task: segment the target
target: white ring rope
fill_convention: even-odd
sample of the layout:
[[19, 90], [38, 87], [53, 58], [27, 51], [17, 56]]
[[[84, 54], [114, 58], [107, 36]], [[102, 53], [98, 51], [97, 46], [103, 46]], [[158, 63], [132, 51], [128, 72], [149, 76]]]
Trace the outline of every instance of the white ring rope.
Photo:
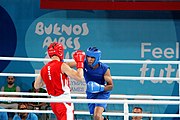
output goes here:
[[13, 102], [44, 102], [48, 103], [53, 102], [64, 102], [81, 103], [99, 103], [116, 104], [122, 104], [126, 103], [131, 104], [155, 104], [162, 105], [166, 104], [175, 105], [180, 105], [180, 101], [175, 101], [159, 100], [111, 100], [95, 99], [66, 99], [68, 100], [64, 99], [63, 100], [58, 98], [35, 98], [37, 99], [31, 98], [26, 98], [10, 97], [0, 97], [0, 101]]
[[[35, 98], [37, 99], [31, 98], [14, 98], [16, 97], [10, 98], [4, 97], [0, 97], [0, 101], [17, 102], [65, 102], [82, 103], [100, 103], [117, 104], [136, 104], [156, 104], [160, 105], [167, 104], [175, 105], [180, 104], [180, 101], [159, 101], [139, 100], [108, 100], [88, 99], [78, 99], [64, 100], [56, 98], [50, 99], [52, 98]], [[117, 116], [134, 116], [134, 115], [138, 116], [142, 116], [159, 117], [180, 117], [180, 115], [178, 114], [143, 114], [125, 113], [107, 112], [106, 112], [102, 114], [104, 115]], [[18, 110], [0, 109], [0, 112], [5, 112], [3, 111], [10, 112], [26, 112], [43, 113], [52, 113], [52, 111], [50, 110], [45, 110], [47, 111], [41, 110], [21, 110], [23, 111]], [[89, 112], [83, 111], [76, 111], [75, 114], [89, 115]]]
[[[124, 106], [124, 113], [114, 113], [108, 112], [103, 113], [103, 115], [108, 114], [106, 115], [119, 116], [123, 116], [126, 118], [123, 120], [128, 120], [129, 115], [130, 116], [141, 116], [160, 117], [180, 117], [180, 114], [139, 114], [129, 113], [128, 108], [128, 103], [129, 104], [155, 104], [162, 105], [166, 104], [173, 105], [180, 105], [180, 101], [178, 101], [180, 97], [174, 96], [168, 97], [170, 96], [136, 96], [130, 95], [132, 96], [124, 95], [111, 95], [110, 99], [111, 98], [137, 98], [142, 99], [140, 100], [108, 100], [88, 99], [78, 99], [64, 100], [56, 98], [35, 98], [37, 99], [31, 98], [27, 98], [7, 97], [0, 97], [0, 101], [13, 102], [63, 102], [82, 103], [98, 103], [117, 104], [122, 104], [127, 105], [127, 106]], [[101, 62], [108, 63], [119, 63], [138, 64], [144, 64], [142, 63], [149, 64], [176, 64], [180, 65], [180, 61], [155, 61], [145, 60], [147, 61], [139, 60], [101, 60]], [[163, 80], [180, 81], [180, 78], [175, 78], [155, 77], [140, 77], [120, 76], [112, 76], [112, 79], [135, 80]], [[12, 57], [0, 57], [0, 60], [5, 60], [24, 61], [33, 61], [40, 62], [47, 61], [51, 61], [51, 59], [43, 58], [32, 58]], [[28, 74], [22, 73], [24, 74], [16, 73], [0, 73], [0, 76], [10, 76], [29, 77], [37, 77], [38, 74]], [[43, 111], [41, 110], [27, 110], [29, 111], [23, 110], [14, 110], [0, 109], [0, 112], [6, 111], [9, 112], [9, 111], [14, 112], [28, 112], [47, 113], [52, 113], [52, 111], [50, 110]], [[31, 95], [48, 96], [48, 94], [46, 93], [34, 93], [36, 94], [30, 93], [23, 93], [21, 92], [17, 93], [16, 91], [17, 94], [22, 95]], [[75, 114], [89, 115], [89, 112], [83, 111], [75, 111]], [[176, 100], [176, 101], [158, 100], [147, 100], [148, 99], [163, 99]], [[74, 61], [71, 59], [65, 59], [65, 61]], [[78, 96], [78, 94], [74, 94], [74, 98]], [[2, 92], [0, 94], [4, 95], [6, 93]], [[84, 93], [82, 97], [85, 97]], [[146, 100], [142, 100], [143, 99], [147, 99]], [[14, 95], [16, 94], [11, 93]], [[73, 93], [72, 96], [73, 98]]]
[[[180, 96], [156, 96], [140, 95], [119, 95], [111, 94], [110, 97], [110, 99], [147, 99], [145, 100], [150, 99], [150, 100], [155, 99], [160, 99], [175, 100], [179, 100], [180, 98]], [[37, 93], [21, 92], [0, 92], [0, 95], [12, 95], [27, 96], [40, 96], [51, 97], [46, 93]], [[71, 97], [81, 97], [85, 98], [86, 96], [86, 94], [71, 94]]]
[[[164, 77], [138, 77], [124, 76], [112, 76], [112, 79], [117, 80], [165, 80], [176, 81], [180, 82], [180, 78], [174, 78], [170, 77], [172, 78]], [[9, 76], [24, 77], [36, 77], [40, 74], [32, 74], [18, 73], [0, 73], [0, 76]]]
[[[26, 112], [31, 113], [51, 113], [53, 114], [52, 110], [24, 110], [8, 109], [0, 109], [0, 112], [15, 112], [22, 113]], [[178, 114], [145, 114], [147, 113], [140, 114], [130, 113], [127, 115], [132, 116], [136, 116], [151, 117], [180, 117]], [[124, 116], [125, 114], [126, 113], [121, 113], [117, 111], [115, 112], [117, 113], [113, 112], [103, 112], [103, 115], [116, 116]], [[83, 115], [90, 115], [88, 111], [75, 111], [74, 114]]]
[[[150, 64], [180, 64], [180, 61], [159, 61], [143, 60], [100, 60], [101, 62], [108, 63], [121, 63], [136, 64], [141, 64], [145, 63]], [[31, 58], [15, 57], [0, 57], [0, 60], [7, 60], [22, 61], [33, 61], [40, 62], [51, 61], [51, 59], [47, 58]], [[67, 62], [70, 61], [75, 61], [72, 59], [65, 59], [63, 60]]]
[[[137, 63], [141, 64], [143, 63], [154, 64], [180, 64], [180, 61], [154, 61], [146, 60], [148, 61], [136, 60], [101, 60], [102, 62], [107, 63], [128, 63], [139, 64]], [[163, 80], [178, 81], [179, 83], [180, 79], [180, 78], [176, 78], [154, 77], [139, 77], [123, 76], [112, 76], [112, 79], [117, 80], [121, 79], [124, 80], [131, 80], [129, 79], [134, 80]], [[0, 60], [9, 60], [26, 61], [49, 61], [52, 59], [38, 58], [30, 58], [14, 57], [0, 57]], [[16, 73], [0, 73], [0, 76], [10, 76], [27, 77], [36, 77], [39, 75], [37, 74], [28, 74], [22, 73], [24, 74]], [[74, 61], [71, 59], [65, 59], [65, 61]]]
[[45, 61], [43, 62], [48, 61], [46, 62], [51, 61], [51, 59], [41, 58], [30, 58], [16, 57], [0, 57], [0, 60], [6, 60], [19, 61], [32, 61], [41, 62]]

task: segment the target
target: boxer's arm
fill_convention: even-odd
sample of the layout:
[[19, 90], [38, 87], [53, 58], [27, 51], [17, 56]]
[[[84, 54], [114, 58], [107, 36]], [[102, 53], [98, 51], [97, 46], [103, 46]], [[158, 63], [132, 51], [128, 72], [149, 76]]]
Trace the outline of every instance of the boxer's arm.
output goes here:
[[73, 62], [65, 62], [66, 64], [72, 68], [76, 67], [76, 65], [77, 65], [75, 61]]
[[41, 75], [38, 75], [38, 76], [35, 81], [34, 85], [35, 89], [38, 89], [44, 86], [45, 85], [41, 77]]
[[89, 81], [87, 84], [87, 91], [93, 93], [98, 93], [99, 92], [112, 90], [113, 86], [113, 83], [112, 78], [110, 73], [110, 69], [107, 69], [106, 73], [104, 74], [104, 78], [107, 83], [106, 85], [101, 85], [93, 81]]
[[111, 76], [110, 69], [107, 69], [106, 73], [104, 74], [104, 78], [107, 83], [105, 86], [104, 91], [108, 91], [113, 89], [113, 81]]
[[72, 78], [79, 81], [82, 81], [84, 77], [83, 78], [84, 73], [83, 71], [84, 65], [85, 53], [83, 51], [79, 50], [77, 50], [73, 55], [73, 57], [76, 63], [76, 66], [77, 70], [71, 69], [70, 66], [69, 66], [65, 63], [62, 64], [61, 69], [63, 73], [65, 73]]
[[62, 72], [66, 74], [73, 79], [74, 79], [78, 81], [82, 81], [84, 78], [83, 73], [84, 73], [82, 68], [78, 68], [77, 71], [71, 68], [65, 63], [63, 63], [61, 67]]

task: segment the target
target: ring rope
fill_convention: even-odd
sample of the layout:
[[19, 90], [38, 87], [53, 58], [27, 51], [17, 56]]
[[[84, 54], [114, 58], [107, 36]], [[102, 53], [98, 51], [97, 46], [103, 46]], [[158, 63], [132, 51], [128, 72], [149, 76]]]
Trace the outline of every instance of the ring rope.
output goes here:
[[[136, 104], [134, 103], [143, 104], [159, 104], [159, 105], [163, 104], [180, 105], [180, 101], [163, 101], [151, 100], [153, 101], [145, 100], [108, 100], [96, 100], [98, 99], [92, 100], [87, 100], [77, 99], [65, 100], [67, 101], [57, 99], [43, 98], [36, 98], [36, 100], [34, 101], [34, 98], [14, 98], [0, 97], [0, 101], [5, 101], [10, 102], [14, 101], [14, 102], [37, 102], [37, 100], [40, 102], [65, 102], [82, 103], [100, 103], [119, 104]], [[137, 60], [101, 60], [102, 62], [107, 63], [125, 63], [140, 64], [144, 63], [151, 64], [179, 64], [180, 66], [180, 61], [153, 61], [145, 60], [147, 61]], [[180, 81], [178, 78], [169, 78], [157, 77], [159, 78], [153, 77], [135, 77], [117, 76], [116, 76], [112, 79], [128, 79], [137, 80], [141, 79], [146, 80], [153, 80], [151, 79], [158, 80], [167, 80]], [[40, 58], [29, 58], [11, 57], [0, 57], [0, 60], [8, 60], [27, 61], [50, 61], [50, 59]], [[23, 76], [28, 75], [25, 77], [35, 77], [39, 74], [16, 74], [16, 76]], [[136, 114], [132, 114], [125, 110], [124, 109], [124, 114], [123, 112], [122, 116], [127, 116], [128, 119], [128, 116], [134, 115]], [[167, 114], [167, 117], [180, 117], [180, 115], [178, 114]], [[150, 114], [154, 117], [158, 117], [156, 116], [160, 115], [160, 117], [166, 117], [166, 114]], [[12, 75], [14, 73], [7, 73], [8, 74], [7, 77], [10, 74]], [[2, 73], [2, 76], [7, 76], [4, 74], [7, 74]], [[117, 116], [117, 113], [115, 113], [115, 116]], [[140, 114], [143, 116], [144, 116], [144, 114]], [[71, 61], [69, 60], [67, 60], [67, 61]], [[66, 62], [66, 58], [65, 60]], [[15, 76], [14, 74], [13, 76]], [[124, 108], [126, 108], [125, 106]], [[128, 109], [128, 106], [127, 107]], [[24, 113], [24, 110], [23, 111]]]
[[51, 61], [51, 59], [45, 58], [30, 58], [16, 57], [0, 57], [0, 60], [7, 60], [20, 61], [31, 61], [42, 62], [42, 61], [46, 62]]
[[[180, 64], [180, 61], [159, 61], [143, 60], [100, 60], [101, 62], [108, 63], [122, 63], [137, 64], [141, 64], [145, 63], [150, 64]], [[31, 58], [15, 57], [0, 57], [0, 60], [7, 60], [22, 61], [35, 61], [40, 62], [47, 61], [51, 61], [51, 59], [47, 58]], [[63, 60], [67, 62], [70, 61], [75, 61], [72, 59], [65, 59]]]
[[[131, 98], [138, 99], [164, 99], [175, 100], [179, 100], [180, 98], [180, 96], [156, 96], [140, 95], [115, 95], [111, 94], [110, 97], [110, 98], [121, 99], [133, 99]], [[0, 92], [0, 95], [13, 95], [28, 96], [44, 96], [48, 97], [51, 96], [46, 93], [37, 93], [21, 92]], [[71, 94], [71, 97], [84, 97], [85, 99], [86, 95], [87, 94]]]
[[[175, 105], [180, 104], [180, 101], [156, 101], [140, 100], [100, 100], [94, 99], [90, 100], [78, 99], [64, 100], [56, 98], [51, 99], [49, 98], [36, 98], [36, 100], [33, 99], [35, 98], [15, 98], [11, 99], [13, 98], [0, 97], [0, 101], [11, 101], [18, 102], [16, 101], [21, 102], [65, 102], [82, 103], [104, 103], [115, 104], [113, 103], [120, 104], [132, 104], [136, 103], [141, 104], [159, 104], [157, 105], [168, 104]], [[178, 114], [158, 114], [163, 116], [160, 117], [166, 117], [165, 115], [167, 115], [167, 117], [173, 117], [171, 116], [176, 117], [180, 117]], [[135, 115], [130, 113], [129, 112], [124, 110], [124, 114], [122, 114], [122, 115], [127, 117], [128, 120], [128, 117], [128, 116]], [[112, 113], [115, 114], [117, 117], [117, 113]], [[154, 115], [156, 114], [151, 114]], [[156, 117], [158, 116], [157, 114]], [[128, 109], [127, 107], [126, 109]]]
[[[112, 76], [112, 79], [117, 80], [121, 80], [119, 79], [124, 80], [165, 80], [176, 81], [180, 82], [180, 78], [177, 78], [173, 77], [175, 78], [171, 77], [172, 78], [164, 77], [138, 77], [124, 76]], [[40, 74], [32, 74], [18, 73], [0, 73], [0, 76], [9, 76], [24, 77], [36, 77]]]
[[[15, 112], [22, 113], [26, 112], [31, 113], [50, 113], [55, 114], [51, 111], [53, 110], [24, 110], [8, 109], [0, 109], [0, 112]], [[141, 114], [129, 113], [128, 116], [136, 116], [151, 117], [180, 117], [178, 114], [149, 114], [143, 113]], [[117, 113], [118, 111], [114, 112], [103, 112], [103, 115], [116, 116], [123, 116], [126, 114], [124, 113]], [[87, 111], [75, 111], [74, 114], [83, 115], [89, 115], [91, 114]]]
[[31, 98], [26, 98], [10, 97], [0, 97], [0, 101], [13, 102], [50, 102], [48, 103], [53, 102], [63, 102], [80, 103], [99, 103], [116, 104], [125, 104], [123, 103], [132, 104], [155, 104], [162, 105], [166, 104], [175, 105], [180, 105], [180, 101], [172, 101], [162, 100], [164, 101], [160, 100], [111, 100], [95, 99], [71, 99], [67, 100], [63, 99], [64, 100], [57, 98], [35, 98], [37, 99]]

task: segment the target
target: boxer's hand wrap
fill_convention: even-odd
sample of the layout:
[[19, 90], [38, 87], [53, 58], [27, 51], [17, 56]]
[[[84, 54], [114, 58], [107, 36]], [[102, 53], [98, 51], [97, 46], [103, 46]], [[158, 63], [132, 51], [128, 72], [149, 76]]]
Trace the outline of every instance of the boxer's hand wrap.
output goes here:
[[83, 51], [79, 50], [77, 50], [73, 55], [73, 57], [76, 63], [77, 63], [76, 67], [79, 68], [84, 68], [84, 64], [85, 54]]
[[95, 82], [91, 81], [90, 80], [87, 84], [87, 91], [91, 93], [96, 93], [104, 91], [104, 87], [106, 86], [102, 85], [101, 85]]

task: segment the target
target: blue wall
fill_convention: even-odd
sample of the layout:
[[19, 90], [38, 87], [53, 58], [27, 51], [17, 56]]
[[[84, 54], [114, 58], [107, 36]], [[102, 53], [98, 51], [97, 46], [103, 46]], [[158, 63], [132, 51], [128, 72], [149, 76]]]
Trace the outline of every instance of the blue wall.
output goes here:
[[[46, 58], [47, 56], [46, 49], [50, 42], [55, 41], [62, 42], [65, 47], [65, 58], [70, 60], [73, 52], [78, 49], [85, 50], [90, 46], [96, 46], [102, 50], [102, 60], [161, 60], [179, 60], [180, 20], [180, 11], [92, 11], [51, 10], [40, 9], [39, 0], [28, 0], [24, 1], [20, 0], [13, 1], [9, 0], [0, 0], [0, 26], [1, 30], [0, 35], [0, 56], [30, 57]], [[139, 94], [177, 96], [179, 95], [179, 85], [177, 82], [167, 81], [146, 81], [114, 80], [114, 88], [112, 92], [114, 94], [127, 94], [134, 95]], [[172, 64], [166, 65], [152, 65], [140, 64], [136, 65], [130, 64], [108, 64], [111, 68], [111, 72], [112, 76], [125, 76], [160, 77], [177, 77], [177, 66]], [[35, 73], [35, 70], [39, 70], [44, 64], [43, 62], [29, 62], [7, 61], [0, 61], [0, 71], [4, 73], [10, 72], [11, 73]], [[33, 78], [18, 77], [16, 83], [21, 87], [22, 91], [27, 91], [31, 86], [31, 82], [35, 79]], [[161, 106], [154, 108], [150, 111], [161, 113], [176, 113], [178, 110], [178, 106]], [[5, 77], [1, 77], [0, 87], [5, 83]]]

